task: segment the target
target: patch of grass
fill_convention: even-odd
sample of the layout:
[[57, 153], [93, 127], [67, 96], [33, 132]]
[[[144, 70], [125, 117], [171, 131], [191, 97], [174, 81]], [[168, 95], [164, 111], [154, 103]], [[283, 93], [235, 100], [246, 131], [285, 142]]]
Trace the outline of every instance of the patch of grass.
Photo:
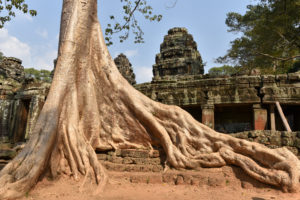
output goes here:
[[228, 184], [229, 186], [230, 182], [227, 178], [226, 183], [227, 186]]

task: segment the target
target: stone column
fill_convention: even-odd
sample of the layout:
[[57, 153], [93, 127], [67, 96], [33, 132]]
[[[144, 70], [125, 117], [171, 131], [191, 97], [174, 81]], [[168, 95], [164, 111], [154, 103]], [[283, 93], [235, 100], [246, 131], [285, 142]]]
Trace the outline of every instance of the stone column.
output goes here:
[[202, 123], [207, 126], [213, 129], [214, 129], [214, 105], [212, 104], [201, 105], [202, 111]]
[[272, 131], [276, 131], [276, 127], [275, 114], [275, 105], [274, 104], [270, 104], [270, 123], [271, 129]]
[[44, 96], [40, 96], [36, 95], [37, 96], [33, 96], [30, 102], [28, 115], [27, 120], [25, 135], [25, 139], [28, 140], [32, 134], [34, 126], [36, 122], [42, 108], [44, 104]]
[[266, 109], [262, 108], [260, 104], [254, 104], [253, 107], [253, 118], [254, 130], [265, 130], [267, 123], [267, 116], [268, 114]]

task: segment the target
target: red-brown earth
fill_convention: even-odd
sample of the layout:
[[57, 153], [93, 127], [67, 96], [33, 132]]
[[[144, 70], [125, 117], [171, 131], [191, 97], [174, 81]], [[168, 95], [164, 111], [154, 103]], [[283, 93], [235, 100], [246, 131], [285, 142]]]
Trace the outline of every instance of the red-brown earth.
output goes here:
[[66, 177], [62, 177], [58, 180], [50, 180], [45, 178], [37, 184], [33, 190], [24, 196], [22, 200], [87, 200], [138, 200], [142, 199], [153, 200], [300, 200], [300, 193], [285, 193], [278, 189], [260, 183], [244, 174], [243, 171], [235, 167], [221, 167], [223, 168], [205, 169], [198, 171], [181, 171], [169, 170], [164, 173], [142, 172], [108, 172], [110, 178], [103, 192], [97, 195], [94, 194], [97, 189], [95, 183], [87, 179], [83, 184], [83, 177], [79, 182]]

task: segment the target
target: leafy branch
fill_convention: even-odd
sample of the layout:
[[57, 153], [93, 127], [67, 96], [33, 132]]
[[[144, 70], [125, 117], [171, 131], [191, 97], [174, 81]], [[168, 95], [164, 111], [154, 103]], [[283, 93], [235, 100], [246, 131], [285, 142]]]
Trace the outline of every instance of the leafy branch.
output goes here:
[[105, 30], [105, 39], [108, 46], [113, 44], [112, 39], [112, 35], [120, 33], [119, 40], [121, 43], [128, 39], [131, 32], [134, 34], [135, 43], [141, 43], [145, 42], [143, 37], [144, 33], [141, 28], [136, 18], [135, 14], [138, 13], [142, 14], [146, 20], [159, 22], [162, 18], [162, 15], [158, 15], [153, 13], [153, 8], [147, 4], [147, 0], [133, 0], [135, 1], [127, 0], [120, 0], [123, 4], [122, 8], [124, 12], [124, 16], [123, 17], [122, 22], [117, 21], [114, 15], [109, 16], [111, 21], [113, 22], [108, 24]]
[[[18, 10], [26, 14], [27, 13], [28, 13], [32, 16], [36, 16], [38, 11], [29, 9], [27, 3], [26, 5], [25, 0], [0, 0], [0, 14], [1, 12], [0, 21], [0, 28], [3, 28], [5, 23], [9, 21], [14, 17], [16, 16], [16, 11]], [[4, 16], [3, 13], [3, 12], [5, 12]]]

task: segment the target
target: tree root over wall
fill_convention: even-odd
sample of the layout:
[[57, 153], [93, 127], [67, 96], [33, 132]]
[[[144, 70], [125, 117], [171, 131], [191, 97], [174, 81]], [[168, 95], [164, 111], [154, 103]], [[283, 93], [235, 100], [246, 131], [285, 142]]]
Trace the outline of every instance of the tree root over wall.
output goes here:
[[43, 175], [48, 174], [55, 178], [64, 174], [79, 179], [83, 175], [93, 174], [101, 192], [107, 179], [104, 169], [98, 161], [94, 150], [129, 149], [150, 149], [154, 146], [162, 146], [167, 156], [167, 163], [174, 168], [200, 169], [202, 167], [220, 167], [228, 164], [239, 166], [252, 177], [262, 182], [279, 187], [286, 191], [296, 191], [299, 187], [299, 181], [300, 163], [296, 156], [285, 148], [271, 149], [257, 143], [253, 143], [216, 132], [193, 119], [191, 115], [178, 107], [165, 105], [151, 100], [133, 88], [120, 74], [108, 52], [102, 34], [97, 15], [97, 0], [64, 0], [63, 6], [58, 59], [54, 79], [46, 102], [35, 126], [34, 133], [25, 147], [0, 173], [0, 199], [9, 199], [22, 196], [32, 188]]

